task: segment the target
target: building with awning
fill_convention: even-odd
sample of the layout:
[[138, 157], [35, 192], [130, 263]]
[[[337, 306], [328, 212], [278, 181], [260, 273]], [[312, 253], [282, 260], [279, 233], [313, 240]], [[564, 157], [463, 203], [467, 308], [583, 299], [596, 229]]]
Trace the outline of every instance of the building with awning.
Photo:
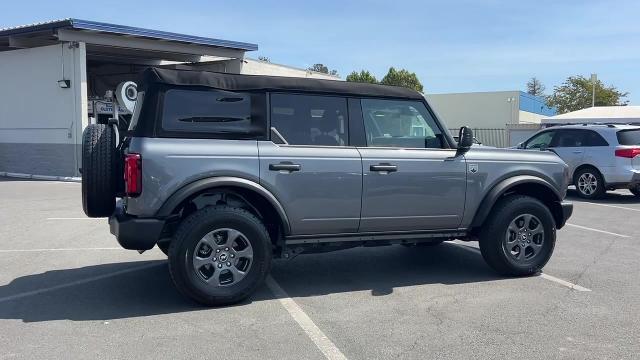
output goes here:
[[[136, 80], [138, 73], [147, 66], [240, 73], [319, 78], [340, 80], [334, 76], [247, 58], [246, 54], [259, 49], [255, 43], [198, 36], [76, 19], [64, 19], [46, 22], [0, 29], [0, 143], [0, 175], [9, 173], [13, 175], [28, 174], [79, 177], [82, 131], [89, 122], [103, 122], [112, 116], [114, 102], [108, 91], [115, 91], [119, 84]], [[121, 116], [130, 116], [130, 109], [117, 107]]]

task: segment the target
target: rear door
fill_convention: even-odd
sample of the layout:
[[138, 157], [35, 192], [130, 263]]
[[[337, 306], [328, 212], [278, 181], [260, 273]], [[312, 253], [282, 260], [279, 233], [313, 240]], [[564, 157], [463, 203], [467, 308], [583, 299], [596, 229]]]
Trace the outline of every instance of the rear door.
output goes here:
[[289, 218], [293, 235], [350, 233], [357, 232], [360, 216], [362, 181], [362, 165], [359, 153], [355, 147], [349, 146], [349, 133], [347, 101], [344, 97], [275, 93], [270, 95], [269, 107], [271, 132], [271, 141], [259, 141], [258, 146], [260, 161], [260, 183], [274, 194], [282, 204]]
[[549, 147], [568, 164], [570, 174], [573, 174], [576, 168], [583, 163], [583, 159], [585, 155], [587, 138], [586, 130], [574, 129], [562, 129], [557, 131], [557, 133]]
[[466, 164], [464, 156], [456, 156], [456, 150], [447, 148], [442, 132], [423, 102], [379, 99], [361, 99], [361, 109], [365, 134], [365, 146], [359, 147], [363, 162], [363, 186], [362, 209], [360, 232], [397, 231], [409, 231], [443, 229], [455, 229], [460, 225], [465, 203], [466, 179]]

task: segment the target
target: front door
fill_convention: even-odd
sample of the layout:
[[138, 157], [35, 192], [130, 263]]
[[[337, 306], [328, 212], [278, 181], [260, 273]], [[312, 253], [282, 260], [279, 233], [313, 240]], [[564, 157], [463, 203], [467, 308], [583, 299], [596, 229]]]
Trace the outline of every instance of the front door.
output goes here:
[[372, 99], [362, 99], [361, 103], [366, 139], [366, 147], [359, 147], [363, 162], [363, 188], [362, 211], [360, 226], [360, 232], [432, 230], [437, 229], [455, 229], [460, 225], [465, 205], [466, 179], [466, 162], [463, 156], [456, 156], [456, 150], [447, 148], [441, 130], [422, 102]]
[[287, 94], [270, 94], [270, 119], [272, 131], [272, 141], [258, 141], [258, 147], [260, 162], [260, 183], [277, 197], [285, 209], [289, 219], [293, 235], [350, 233], [357, 232], [360, 216], [362, 181], [362, 164], [358, 149], [349, 146], [347, 106], [347, 100], [341, 97]]

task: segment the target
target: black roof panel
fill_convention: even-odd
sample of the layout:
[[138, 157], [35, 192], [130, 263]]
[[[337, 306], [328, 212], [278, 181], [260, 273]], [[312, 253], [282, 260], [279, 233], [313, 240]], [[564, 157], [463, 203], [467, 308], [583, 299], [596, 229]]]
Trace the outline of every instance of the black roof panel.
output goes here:
[[186, 70], [179, 70], [156, 68], [147, 68], [142, 75], [142, 86], [154, 83], [181, 86], [202, 86], [231, 91], [248, 91], [257, 90], [306, 92], [362, 96], [403, 98], [421, 100], [424, 96], [415, 90], [394, 86], [349, 82], [334, 80], [258, 75], [248, 75]]

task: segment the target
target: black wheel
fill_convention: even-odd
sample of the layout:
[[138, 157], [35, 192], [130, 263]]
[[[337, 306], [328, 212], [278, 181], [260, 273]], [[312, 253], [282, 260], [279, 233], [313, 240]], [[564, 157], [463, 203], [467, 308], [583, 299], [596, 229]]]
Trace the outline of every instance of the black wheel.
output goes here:
[[556, 231], [554, 219], [548, 208], [538, 200], [527, 196], [513, 195], [500, 200], [492, 210], [492, 214], [487, 220], [480, 233], [480, 248], [483, 257], [488, 264], [500, 274], [514, 276], [522, 276], [534, 274], [540, 271], [551, 257], [555, 244]]
[[169, 247], [169, 268], [174, 284], [181, 293], [204, 305], [217, 306], [236, 303], [248, 297], [263, 281], [270, 269], [272, 256], [272, 245], [267, 230], [257, 217], [242, 209], [225, 206], [216, 206], [202, 209], [187, 217], [179, 226]]
[[603, 197], [606, 191], [605, 184], [600, 172], [596, 169], [591, 167], [580, 169], [574, 176], [574, 182], [578, 195], [583, 198], [590, 199], [597, 199]]
[[117, 165], [117, 158], [115, 133], [112, 127], [102, 124], [92, 124], [87, 126], [83, 133], [82, 156], [82, 199], [83, 209], [86, 215], [90, 217], [103, 217], [111, 215], [115, 208], [116, 189], [115, 168]]
[[640, 199], [640, 184], [635, 186], [629, 189], [632, 194], [636, 197], [639, 197]]

